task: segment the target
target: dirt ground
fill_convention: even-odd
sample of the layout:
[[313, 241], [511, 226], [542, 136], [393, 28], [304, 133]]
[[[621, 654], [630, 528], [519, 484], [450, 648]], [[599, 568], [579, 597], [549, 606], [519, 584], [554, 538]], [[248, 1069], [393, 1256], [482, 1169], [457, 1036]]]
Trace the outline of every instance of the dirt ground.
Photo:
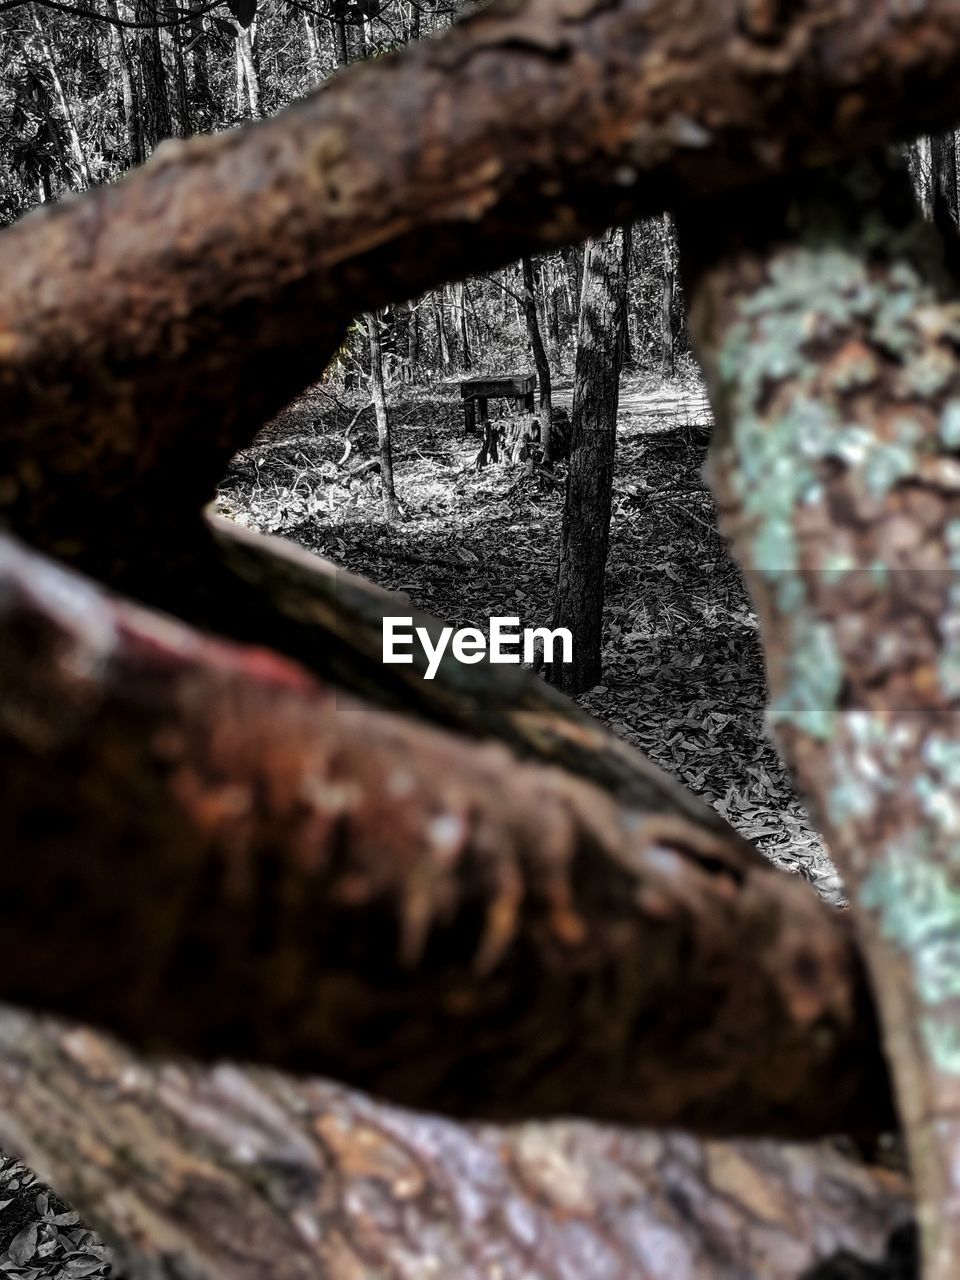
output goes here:
[[[634, 377], [623, 381], [604, 625], [604, 680], [578, 701], [717, 808], [777, 864], [807, 877], [828, 901], [842, 901], [842, 887], [764, 728], [764, 678], [757, 623], [746, 590], [719, 534], [712, 499], [701, 475], [710, 423], [704, 391], [694, 382], [670, 383]], [[372, 410], [337, 393], [315, 388], [265, 430], [254, 446], [237, 457], [221, 489], [219, 509], [249, 527], [280, 534], [338, 564], [408, 596], [413, 603], [454, 625], [486, 627], [490, 615], [517, 615], [522, 627], [550, 624], [563, 496], [563, 465], [555, 475], [526, 476], [520, 464], [473, 467], [479, 439], [465, 435], [457, 383], [394, 392], [394, 454], [401, 520], [390, 527], [379, 516], [379, 473], [375, 467], [349, 474], [377, 456]], [[560, 384], [555, 401], [569, 406], [571, 386]]]

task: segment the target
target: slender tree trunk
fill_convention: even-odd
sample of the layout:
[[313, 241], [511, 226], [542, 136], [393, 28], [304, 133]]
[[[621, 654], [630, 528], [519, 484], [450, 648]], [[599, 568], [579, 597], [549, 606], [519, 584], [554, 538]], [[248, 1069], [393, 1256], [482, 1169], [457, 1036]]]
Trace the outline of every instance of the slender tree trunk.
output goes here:
[[317, 84], [322, 78], [322, 65], [320, 53], [320, 47], [313, 15], [303, 11], [302, 16], [303, 27], [307, 52], [307, 59], [311, 82]]
[[192, 108], [192, 115], [200, 131], [215, 118], [214, 100], [210, 85], [210, 78], [206, 44], [200, 40], [191, 51], [191, 62], [193, 81], [191, 98]]
[[446, 377], [451, 371], [451, 365], [450, 346], [446, 326], [444, 303], [444, 292], [442, 288], [436, 291], [434, 302], [434, 313], [437, 332], [439, 353], [442, 373]]
[[573, 641], [573, 662], [566, 664], [555, 662], [549, 672], [551, 683], [571, 695], [585, 691], [600, 680], [605, 567], [608, 547], [622, 343], [621, 335], [631, 231], [613, 229], [589, 243], [586, 254], [580, 314], [572, 418], [572, 446], [565, 498], [555, 602], [554, 626], [569, 628]]
[[408, 357], [409, 379], [410, 383], [415, 382], [420, 361], [420, 328], [419, 305], [411, 302], [409, 307], [408, 338]]
[[[65, 190], [72, 190], [74, 177], [65, 149], [60, 125], [53, 113], [53, 103], [44, 87], [37, 100], [37, 106], [43, 117], [44, 131], [52, 150], [56, 154], [61, 182]], [[45, 168], [43, 179], [51, 195], [53, 195], [49, 168]]]
[[456, 304], [461, 346], [461, 366], [464, 372], [471, 372], [473, 365], [470, 347], [467, 319], [467, 298], [465, 282], [461, 281], [456, 285], [455, 292]]
[[398, 512], [393, 473], [391, 432], [384, 385], [380, 322], [376, 312], [366, 314], [365, 321], [369, 344], [370, 366], [370, 388], [378, 431], [381, 469], [383, 514], [386, 521], [396, 520]]
[[561, 287], [558, 279], [557, 258], [554, 254], [548, 261], [545, 282], [545, 311], [552, 358], [555, 364], [559, 369], [561, 358], [562, 348], [560, 299], [561, 295]]
[[669, 213], [664, 213], [662, 218], [663, 228], [663, 271], [661, 289], [661, 373], [664, 378], [671, 379], [675, 376], [675, 348], [673, 328], [673, 319], [675, 276], [675, 268], [673, 250], [672, 222]]
[[69, 142], [70, 152], [77, 183], [82, 189], [91, 186], [91, 178], [89, 168], [68, 95], [65, 90], [61, 79], [52, 47], [44, 23], [35, 6], [32, 11], [34, 27], [37, 34]]
[[255, 32], [255, 25], [248, 28], [239, 28], [237, 42], [238, 55], [246, 97], [249, 118], [254, 120], [262, 118], [262, 96], [261, 83], [254, 50]]
[[[162, 140], [172, 135], [173, 131], [165, 71], [158, 28], [145, 28], [139, 32], [137, 55], [140, 71], [140, 92], [138, 96], [139, 116], [143, 149], [146, 155], [152, 153]], [[135, 14], [139, 21], [156, 22], [158, 18], [158, 0], [137, 0]]]
[[[127, 167], [132, 168], [142, 163], [145, 159], [138, 115], [136, 86], [127, 38], [123, 27], [114, 27], [113, 32], [116, 43], [127, 145]], [[108, 0], [107, 11], [117, 20], [120, 16], [116, 0]]]
[[334, 66], [341, 67], [346, 65], [349, 61], [349, 49], [346, 24], [343, 17], [331, 18], [331, 28]]
[[408, 6], [407, 37], [408, 42], [414, 42], [420, 39], [421, 31], [421, 19], [420, 10], [417, 4], [413, 0], [409, 0]]
[[[194, 131], [187, 81], [183, 44], [183, 26], [178, 24], [168, 28], [172, 48], [173, 76], [173, 88], [176, 107], [176, 137], [187, 138], [193, 135]], [[168, 18], [176, 17], [178, 10], [176, 0], [166, 0], [166, 10]]]
[[552, 459], [552, 390], [551, 373], [541, 334], [537, 311], [535, 286], [532, 261], [530, 257], [524, 256], [521, 261], [523, 284], [523, 306], [527, 333], [533, 352], [534, 361], [538, 377], [541, 420], [541, 437], [544, 461], [549, 463]]

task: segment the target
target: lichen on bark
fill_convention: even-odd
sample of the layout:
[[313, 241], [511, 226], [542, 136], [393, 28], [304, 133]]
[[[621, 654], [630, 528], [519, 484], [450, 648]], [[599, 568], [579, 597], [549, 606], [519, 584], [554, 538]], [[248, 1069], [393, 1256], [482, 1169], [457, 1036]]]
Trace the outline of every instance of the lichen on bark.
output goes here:
[[706, 230], [688, 216], [679, 219], [693, 298], [693, 324], [720, 425], [710, 465], [724, 518], [762, 615], [771, 686], [771, 721], [848, 882], [878, 992], [921, 1197], [929, 1207], [926, 1235], [928, 1275], [946, 1276], [960, 1239], [960, 894], [960, 713], [957, 521], [960, 516], [960, 311], [939, 238], [915, 210], [906, 177], [886, 159], [874, 156], [843, 172], [833, 171], [728, 201]]

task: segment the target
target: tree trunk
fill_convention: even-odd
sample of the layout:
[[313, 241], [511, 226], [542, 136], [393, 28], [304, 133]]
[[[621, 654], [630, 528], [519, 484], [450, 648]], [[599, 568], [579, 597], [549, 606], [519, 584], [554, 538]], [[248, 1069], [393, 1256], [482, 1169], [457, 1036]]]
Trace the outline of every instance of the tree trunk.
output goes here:
[[561, 535], [553, 625], [569, 629], [573, 639], [573, 662], [552, 664], [550, 682], [570, 695], [582, 692], [600, 681], [605, 570], [608, 544], [617, 419], [623, 317], [631, 231], [614, 229], [589, 244], [585, 259], [572, 414], [572, 439]]
[[712, 206], [710, 219], [686, 214], [682, 242], [692, 269], [694, 327], [719, 422], [712, 471], [725, 524], [760, 611], [771, 686], [770, 719], [844, 877], [878, 994], [921, 1210], [926, 1280], [949, 1280], [960, 1256], [960, 965], [960, 876], [957, 869], [957, 744], [960, 733], [956, 620], [958, 414], [960, 371], [954, 340], [956, 283], [943, 268], [943, 245], [912, 204], [908, 178], [879, 159]]
[[377, 1276], [474, 1280], [572, 1276], [643, 1277], [647, 1280], [716, 1280], [720, 1276], [790, 1280], [835, 1265], [821, 1274], [878, 1275], [875, 1263], [910, 1244], [910, 1209], [904, 1180], [886, 1170], [867, 1167], [825, 1144], [788, 1148], [760, 1142], [695, 1142], [685, 1136], [632, 1133], [571, 1123], [462, 1127], [434, 1116], [405, 1113], [328, 1082], [224, 1065], [211, 1069], [138, 1059], [121, 1046], [88, 1030], [0, 1010], [0, 1144], [17, 1151], [114, 1243], [113, 1272], [133, 1280], [333, 1280]]
[[331, 27], [334, 63], [335, 67], [343, 67], [347, 65], [350, 59], [349, 47], [345, 20], [342, 16], [331, 19]]
[[391, 428], [385, 393], [380, 324], [377, 313], [369, 313], [365, 318], [368, 339], [370, 360], [370, 390], [377, 424], [381, 477], [382, 506], [384, 519], [389, 522], [397, 519], [398, 511], [394, 481], [392, 453]]
[[663, 231], [663, 258], [660, 319], [661, 327], [661, 373], [664, 379], [673, 379], [675, 375], [675, 349], [673, 323], [675, 272], [672, 221], [669, 214], [664, 213], [662, 221]]
[[[145, 155], [151, 154], [161, 141], [172, 136], [173, 130], [159, 30], [154, 26], [140, 30], [137, 34], [137, 59], [140, 71], [140, 90], [138, 97], [140, 131]], [[138, 21], [155, 23], [159, 18], [158, 0], [136, 0], [135, 15]]]
[[442, 288], [436, 291], [434, 298], [434, 315], [436, 327], [441, 370], [443, 376], [449, 376], [452, 370], [452, 365], [449, 342], [446, 325], [444, 302], [444, 292]]
[[408, 379], [411, 383], [416, 382], [420, 363], [420, 303], [410, 302], [408, 310], [408, 331], [407, 335], [408, 365]]
[[76, 177], [76, 184], [81, 189], [91, 186], [91, 176], [71, 105], [61, 79], [52, 47], [43, 21], [37, 8], [32, 5], [31, 10], [34, 27], [38, 37], [69, 143], [71, 156]]
[[542, 339], [537, 310], [532, 261], [529, 257], [524, 256], [521, 261], [522, 272], [524, 316], [528, 338], [531, 346], [539, 384], [539, 400], [541, 420], [541, 435], [544, 463], [552, 462], [552, 391], [551, 372]]
[[256, 28], [255, 24], [247, 28], [238, 27], [237, 46], [246, 98], [248, 118], [255, 120], [262, 119], [262, 92], [254, 45]]
[[467, 319], [466, 285], [461, 281], [456, 286], [455, 295], [461, 346], [461, 367], [464, 372], [471, 372], [473, 365], [471, 355]]
[[[183, 25], [175, 22], [168, 30], [172, 50], [174, 99], [176, 104], [176, 136], [184, 139], [192, 136], [194, 131], [183, 47]], [[166, 15], [168, 19], [175, 19], [181, 11], [175, 0], [166, 0]]]
[[320, 45], [315, 24], [316, 20], [312, 14], [305, 11], [301, 15], [307, 52], [307, 61], [311, 82], [317, 85], [323, 78], [322, 63], [320, 51]]
[[930, 138], [930, 152], [932, 199], [932, 214], [934, 222], [945, 237], [955, 237], [960, 229], [960, 196], [958, 192], [957, 150], [955, 130], [950, 130]]
[[[123, 28], [116, 26], [113, 30], [113, 37], [116, 43], [127, 144], [127, 168], [133, 168], [142, 163], [145, 157], [140, 129], [136, 92], [136, 86], [126, 34]], [[108, 0], [107, 10], [117, 20], [120, 16], [116, 0]]]

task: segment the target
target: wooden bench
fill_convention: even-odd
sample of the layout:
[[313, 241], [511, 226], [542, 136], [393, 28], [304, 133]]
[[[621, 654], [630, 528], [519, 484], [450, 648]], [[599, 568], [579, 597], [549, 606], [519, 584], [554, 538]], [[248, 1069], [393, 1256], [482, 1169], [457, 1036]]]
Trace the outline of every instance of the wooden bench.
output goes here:
[[488, 400], [495, 398], [511, 399], [517, 412], [533, 412], [535, 405], [536, 373], [523, 375], [509, 375], [466, 379], [461, 382], [461, 394], [464, 406], [466, 432], [472, 433], [476, 432], [478, 423], [485, 424], [488, 418]]

